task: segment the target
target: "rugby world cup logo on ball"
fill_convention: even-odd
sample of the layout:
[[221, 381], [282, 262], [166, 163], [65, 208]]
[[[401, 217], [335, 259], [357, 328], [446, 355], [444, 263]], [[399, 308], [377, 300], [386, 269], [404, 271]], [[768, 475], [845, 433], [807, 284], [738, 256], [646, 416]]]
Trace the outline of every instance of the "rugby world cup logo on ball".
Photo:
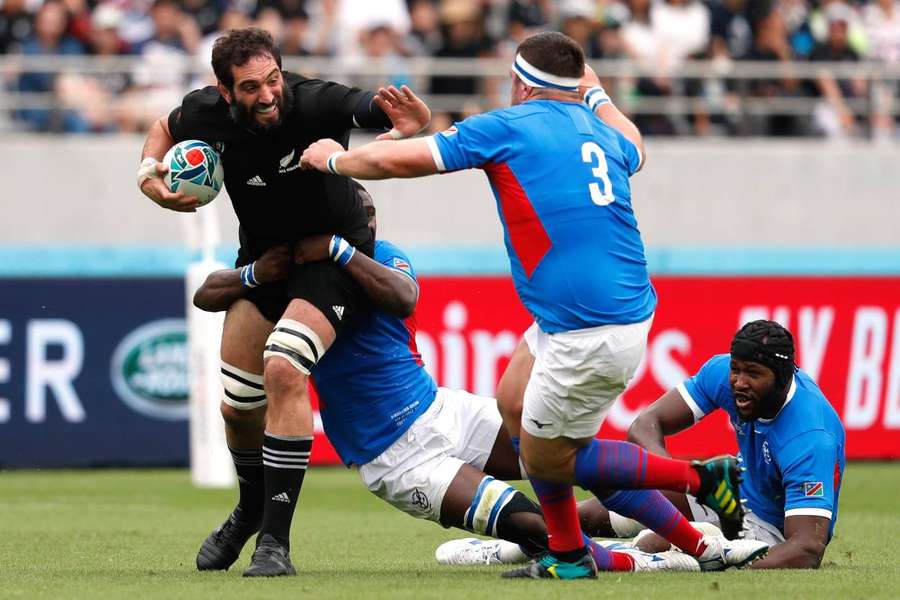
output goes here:
[[170, 420], [183, 420], [189, 417], [189, 381], [188, 360], [189, 350], [186, 331], [186, 322], [182, 319], [161, 319], [144, 324], [127, 335], [117, 346], [111, 359], [111, 378], [114, 390], [123, 402], [135, 411], [151, 417]]
[[168, 151], [163, 160], [163, 164], [168, 165], [169, 171], [165, 177], [165, 182], [172, 192], [182, 192], [187, 196], [193, 196], [197, 197], [199, 205], [203, 206], [214, 199], [223, 186], [224, 174], [219, 154], [209, 145], [199, 140], [186, 140], [176, 144]]

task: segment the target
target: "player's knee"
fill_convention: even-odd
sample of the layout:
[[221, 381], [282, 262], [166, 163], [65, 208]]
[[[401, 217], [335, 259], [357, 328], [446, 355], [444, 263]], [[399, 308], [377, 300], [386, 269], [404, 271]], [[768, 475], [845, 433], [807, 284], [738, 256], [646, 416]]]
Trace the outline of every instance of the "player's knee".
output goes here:
[[517, 386], [510, 384], [505, 384], [502, 380], [497, 389], [496, 394], [498, 408], [505, 421], [506, 420], [517, 422], [521, 420], [523, 401], [522, 395], [519, 391]]
[[290, 361], [284, 358], [276, 356], [266, 358], [264, 377], [265, 385], [270, 396], [277, 399], [287, 394], [292, 394], [298, 392], [301, 388], [305, 390], [308, 375], [296, 369]]
[[262, 424], [264, 424], [265, 414], [265, 408], [261, 407], [253, 409], [247, 409], [237, 408], [223, 401], [220, 406], [220, 411], [225, 422], [230, 428], [239, 431], [249, 431], [257, 429]]
[[320, 337], [309, 327], [302, 323], [289, 319], [282, 319], [277, 324], [267, 340], [264, 355], [265, 362], [264, 377], [266, 390], [272, 395], [294, 392], [305, 393], [306, 380], [310, 372], [325, 351]]

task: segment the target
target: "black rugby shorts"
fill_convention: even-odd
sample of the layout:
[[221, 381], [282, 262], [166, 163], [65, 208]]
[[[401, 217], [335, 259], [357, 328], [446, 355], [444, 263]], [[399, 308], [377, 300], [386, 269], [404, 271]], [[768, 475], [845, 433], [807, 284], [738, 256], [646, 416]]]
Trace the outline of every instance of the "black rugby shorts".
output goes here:
[[356, 326], [371, 310], [371, 301], [361, 286], [339, 266], [331, 260], [324, 260], [295, 266], [288, 278], [279, 282], [263, 285], [246, 291], [245, 298], [252, 302], [266, 319], [274, 323], [280, 319], [292, 299], [302, 299], [307, 301], [323, 313], [333, 327], [338, 337], [345, 330]]

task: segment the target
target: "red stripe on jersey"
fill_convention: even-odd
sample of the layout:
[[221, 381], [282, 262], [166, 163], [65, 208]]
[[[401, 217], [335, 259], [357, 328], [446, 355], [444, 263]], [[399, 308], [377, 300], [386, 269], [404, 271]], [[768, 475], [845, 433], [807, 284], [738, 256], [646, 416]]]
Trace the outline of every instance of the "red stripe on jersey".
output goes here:
[[506, 163], [487, 164], [483, 168], [498, 195], [501, 209], [513, 250], [521, 263], [525, 273], [529, 279], [538, 265], [551, 248], [552, 243], [537, 214], [530, 200], [515, 176]]
[[415, 312], [411, 316], [404, 320], [404, 324], [409, 333], [408, 347], [417, 364], [420, 366], [424, 366], [424, 362], [417, 348], [416, 339], [417, 322], [415, 316]]

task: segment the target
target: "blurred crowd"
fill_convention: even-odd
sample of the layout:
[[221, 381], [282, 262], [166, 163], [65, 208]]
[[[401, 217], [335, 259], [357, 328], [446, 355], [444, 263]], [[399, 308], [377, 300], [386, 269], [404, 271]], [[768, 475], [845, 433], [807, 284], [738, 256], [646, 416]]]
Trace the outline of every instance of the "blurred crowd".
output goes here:
[[[33, 131], [74, 132], [139, 131], [179, 102], [186, 90], [212, 82], [209, 61], [213, 40], [227, 29], [255, 25], [271, 31], [286, 56], [317, 56], [338, 58], [351, 75], [342, 80], [363, 87], [409, 83], [422, 94], [457, 96], [466, 100], [452, 113], [435, 112], [434, 128], [444, 128], [451, 120], [506, 103], [507, 80], [471, 74], [412, 77], [407, 64], [415, 57], [511, 59], [517, 44], [531, 33], [547, 29], [559, 29], [581, 43], [590, 59], [630, 59], [641, 66], [643, 75], [603, 79], [616, 102], [627, 111], [648, 99], [660, 100], [653, 108], [635, 111], [634, 118], [647, 135], [798, 135], [895, 137], [897, 80], [879, 80], [821, 70], [811, 77], [797, 77], [789, 68], [796, 61], [837, 63], [869, 60], [893, 66], [900, 64], [900, 0], [104, 0], [0, 0], [0, 55], [58, 55], [109, 58], [135, 56], [134, 68], [41, 72], [5, 69], [2, 89], [28, 99], [30, 94], [53, 97], [52, 105], [16, 106], [9, 112], [16, 127]], [[739, 78], [681, 77], [681, 66], [691, 60], [709, 60], [724, 73], [738, 61], [761, 61], [786, 66], [779, 77]], [[739, 109], [744, 98], [762, 101], [806, 99], [809, 111], [749, 111]], [[689, 110], [669, 110], [666, 100], [688, 102]], [[391, 75], [364, 75], [368, 70]]]

